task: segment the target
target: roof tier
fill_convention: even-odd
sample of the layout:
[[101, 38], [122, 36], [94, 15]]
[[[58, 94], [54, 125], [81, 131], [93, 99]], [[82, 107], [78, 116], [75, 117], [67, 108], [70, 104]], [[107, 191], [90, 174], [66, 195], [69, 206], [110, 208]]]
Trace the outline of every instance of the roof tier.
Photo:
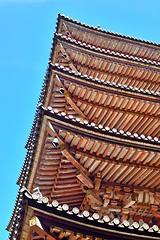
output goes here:
[[159, 141], [160, 133], [159, 123], [160, 105], [157, 99], [153, 97], [151, 98], [147, 97], [145, 98], [142, 94], [138, 94], [133, 92], [127, 92], [114, 86], [112, 87], [103, 83], [94, 81], [93, 79], [88, 79], [85, 77], [72, 76], [67, 70], [65, 71], [53, 66], [52, 92], [54, 92], [46, 107], [50, 106], [57, 109], [62, 112], [63, 111], [69, 115], [80, 116], [90, 123], [96, 124], [94, 126], [102, 125], [103, 128], [107, 128], [114, 131], [122, 136], [126, 134], [126, 136], [139, 139], [153, 142], [155, 140]]
[[56, 63], [68, 68], [78, 73], [102, 80], [105, 82], [109, 82], [116, 85], [125, 87], [129, 87], [131, 90], [134, 89], [137, 91], [141, 91], [145, 93], [149, 93], [153, 94], [157, 93], [159, 96], [160, 88], [160, 74], [159, 67], [146, 64], [145, 63], [141, 64], [131, 59], [123, 59], [122, 57], [111, 55], [102, 51], [97, 51], [91, 48], [84, 47], [83, 44], [79, 44], [71, 41], [61, 36], [55, 36], [55, 46], [54, 55], [52, 58], [52, 63]]
[[102, 240], [107, 238], [109, 240], [113, 240], [117, 239], [117, 234], [119, 240], [132, 239], [136, 240], [141, 239], [159, 239], [159, 229], [157, 225], [149, 225], [143, 221], [135, 222], [131, 217], [129, 220], [119, 219], [115, 217], [110, 217], [106, 215], [103, 217], [95, 212], [92, 213], [86, 210], [81, 212], [77, 207], [71, 208], [66, 204], [60, 204], [55, 200], [50, 203], [48, 198], [42, 195], [39, 189], [35, 189], [33, 193], [31, 193], [25, 189], [22, 189], [23, 193], [23, 198], [28, 204], [26, 211], [27, 220], [21, 238], [26, 239], [28, 231], [33, 235], [33, 239], [46, 238], [49, 240], [63, 239], [70, 240], [82, 239], [85, 240], [92, 240], [93, 238], [96, 240]]
[[67, 18], [61, 15], [59, 15], [59, 23], [57, 29], [58, 34], [61, 34], [67, 38], [71, 39], [75, 39], [76, 41], [80, 43], [84, 43], [88, 46], [103, 49], [114, 54], [121, 55], [119, 56], [126, 57], [130, 57], [135, 58], [140, 61], [145, 61], [150, 63], [153, 62], [153, 64], [158, 64], [160, 61], [160, 55], [159, 44], [149, 42], [145, 41], [141, 41], [140, 39], [137, 39], [113, 33], [100, 29], [100, 27], [95, 28], [93, 27], [88, 26], [84, 24], [78, 23], [76, 21], [67, 19]]
[[33, 180], [33, 188], [39, 187], [42, 194], [52, 200], [56, 199], [62, 204], [66, 203], [70, 206], [75, 207], [79, 207], [84, 210], [86, 208], [96, 211], [99, 213], [114, 212], [118, 213], [121, 217], [126, 216], [135, 216], [143, 211], [143, 216], [150, 218], [159, 216], [158, 210], [159, 202], [159, 163], [160, 156], [156, 147], [152, 152], [150, 146], [143, 144], [143, 146], [133, 141], [125, 140], [121, 141], [120, 137], [114, 137], [105, 132], [100, 129], [95, 129], [91, 126], [86, 126], [85, 122], [81, 123], [70, 117], [53, 111], [44, 109], [45, 116], [47, 116], [46, 130], [43, 135], [42, 145], [44, 146], [38, 163], [34, 163], [34, 168], [38, 167]]

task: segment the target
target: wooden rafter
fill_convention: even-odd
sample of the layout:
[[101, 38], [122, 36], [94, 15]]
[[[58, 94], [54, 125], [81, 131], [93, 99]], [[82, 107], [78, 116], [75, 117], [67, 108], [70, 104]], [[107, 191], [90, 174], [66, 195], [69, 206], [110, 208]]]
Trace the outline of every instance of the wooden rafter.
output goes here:
[[144, 114], [142, 111], [138, 112], [136, 110], [132, 109], [126, 107], [122, 109], [121, 108], [116, 106], [117, 105], [111, 105], [113, 104], [106, 105], [106, 102], [103, 103], [103, 104], [99, 102], [97, 103], [89, 101], [91, 102], [88, 102], [87, 100], [79, 98], [79, 97], [74, 96], [73, 99], [76, 102], [78, 102], [82, 104], [87, 104], [88, 108], [89, 106], [94, 107], [98, 107], [99, 109], [103, 107], [103, 109], [109, 109], [114, 110], [119, 113], [123, 113], [127, 112], [125, 113], [135, 114], [133, 115], [138, 117], [141, 116], [145, 117], [149, 116], [154, 119], [159, 119], [159, 116], [156, 115], [157, 111], [155, 114], [151, 112], [151, 113], [148, 114], [144, 112]]
[[[84, 42], [93, 45], [93, 43], [94, 43], [96, 47], [104, 48], [104, 46], [106, 46], [105, 48], [112, 50], [116, 52], [123, 53], [124, 55], [127, 54], [130, 56], [132, 51], [133, 56], [142, 57], [154, 61], [158, 61], [159, 51], [158, 46], [152, 46], [150, 45], [146, 46], [146, 43], [142, 44], [144, 43], [138, 41], [134, 42], [134, 40], [128, 39], [126, 39], [122, 41], [122, 38], [120, 36], [119, 38], [106, 34], [102, 36], [101, 34], [97, 34], [97, 32], [91, 32], [91, 30], [88, 31], [85, 26], [79, 28], [79, 25], [71, 25], [71, 22], [68, 26], [68, 22], [63, 19], [63, 23], [66, 22], [68, 29], [74, 33], [75, 34], [71, 37], [78, 41]], [[63, 34], [64, 29], [63, 26], [59, 32]], [[140, 50], [143, 49], [143, 51]]]
[[77, 170], [76, 175], [76, 176], [84, 185], [90, 189], [94, 188], [94, 184], [91, 179], [82, 172], [79, 170]]
[[151, 143], [138, 141], [136, 138], [136, 140], [132, 139], [129, 139], [126, 137], [123, 138], [123, 142], [120, 140], [122, 139], [119, 135], [115, 136], [113, 136], [104, 132], [103, 135], [99, 129], [96, 129], [96, 135], [94, 132], [89, 126], [85, 126], [85, 127], [78, 123], [75, 123], [75, 125], [71, 124], [73, 123], [67, 120], [69, 119], [65, 119], [64, 117], [58, 116], [58, 120], [56, 117], [55, 119], [55, 114], [45, 109], [44, 108], [45, 115], [51, 117], [52, 119], [53, 124], [59, 127], [62, 123], [63, 125], [63, 130], [66, 131], [76, 131], [77, 134], [82, 134], [82, 132], [88, 138], [97, 139], [97, 141], [107, 143], [112, 141], [114, 143], [112, 144], [117, 144], [120, 146], [133, 147], [133, 149], [136, 149], [150, 151], [159, 152], [159, 148], [158, 143]]
[[[115, 64], [122, 66], [124, 66], [126, 71], [125, 72], [125, 76], [129, 76], [130, 69], [134, 69], [141, 71], [145, 69], [146, 70], [151, 71], [154, 75], [154, 70], [160, 71], [159, 70], [159, 66], [153, 65], [148, 65], [150, 64], [145, 65], [144, 63], [140, 65], [139, 62], [133, 61], [135, 60], [121, 58], [121, 57], [115, 59], [113, 56], [107, 54], [102, 52], [94, 51], [94, 56], [93, 54], [93, 50], [89, 49], [87, 49], [87, 52], [84, 52], [84, 46], [78, 45], [69, 41], [68, 39], [61, 38], [61, 36], [58, 36], [59, 40], [64, 44], [65, 44], [66, 48], [72, 51], [80, 52], [77, 54], [77, 58], [74, 59], [74, 61], [77, 61], [79, 65], [82, 65], [82, 59], [86, 57], [80, 58], [79, 56], [85, 55], [91, 62], [91, 59], [93, 64], [95, 57], [97, 61], [98, 62], [107, 62]], [[115, 74], [120, 75], [122, 75], [122, 71], [120, 72], [117, 71]], [[95, 66], [94, 63], [93, 65], [89, 64], [92, 69], [96, 67]], [[133, 78], [135, 81], [137, 78], [137, 76], [133, 76], [130, 78]], [[107, 71], [108, 69], [102, 70], [99, 68], [102, 72]], [[153, 83], [151, 82], [153, 81], [149, 80], [147, 81]], [[88, 67], [89, 63], [88, 65], [85, 65]], [[148, 80], [143, 80], [146, 81]]]
[[137, 163], [138, 164], [130, 162], [129, 161], [125, 162], [122, 160], [124, 159], [116, 161], [118, 160], [115, 158], [110, 159], [109, 157], [105, 158], [101, 157], [103, 156], [99, 156], [97, 157], [95, 153], [90, 154], [90, 151], [87, 150], [85, 153], [80, 149], [71, 148], [71, 152], [74, 151], [76, 151], [78, 153], [82, 154], [82, 155], [87, 157], [90, 158], [94, 158], [96, 160], [100, 160], [102, 162], [113, 163], [117, 165], [127, 166], [132, 167], [138, 167], [142, 169], [147, 169], [145, 168], [152, 170], [160, 170], [160, 167], [150, 165], [149, 163], [147, 164], [143, 164], [143, 162]]

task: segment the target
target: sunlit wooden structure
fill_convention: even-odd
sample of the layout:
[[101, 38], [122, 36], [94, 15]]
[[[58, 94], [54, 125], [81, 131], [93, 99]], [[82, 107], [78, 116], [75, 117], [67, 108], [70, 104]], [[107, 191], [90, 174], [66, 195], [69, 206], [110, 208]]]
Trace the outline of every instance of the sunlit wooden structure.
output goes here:
[[15, 207], [8, 228], [10, 232], [10, 239], [30, 240], [41, 239], [53, 240], [64, 239], [70, 240], [135, 239], [160, 239], [160, 117], [160, 48], [158, 44], [112, 33], [80, 23], [59, 14], [59, 16], [48, 68], [30, 135], [26, 145], [27, 153], [23, 168], [18, 181], [20, 188]]

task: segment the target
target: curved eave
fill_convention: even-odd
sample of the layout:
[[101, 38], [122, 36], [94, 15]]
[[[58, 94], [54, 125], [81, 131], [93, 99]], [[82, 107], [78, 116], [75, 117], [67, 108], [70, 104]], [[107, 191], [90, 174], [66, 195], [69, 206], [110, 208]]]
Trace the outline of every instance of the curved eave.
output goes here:
[[65, 80], [66, 76], [72, 79], [72, 82], [77, 83], [81, 82], [84, 86], [91, 87], [101, 91], [107, 91], [111, 93], [116, 93], [123, 96], [134, 97], [137, 99], [150, 101], [157, 102], [155, 103], [160, 102], [160, 97], [158, 94], [154, 95], [152, 93], [150, 94], [132, 89], [125, 87], [116, 86], [111, 83], [112, 84], [105, 83], [99, 79], [95, 79], [91, 77], [87, 76], [89, 77], [79, 74], [75, 73], [75, 71], [72, 71], [65, 67], [57, 64], [54, 64], [50, 63], [51, 70], [54, 70], [54, 73], [56, 73], [60, 74]]
[[97, 32], [98, 34], [101, 33], [115, 37], [126, 40], [130, 42], [130, 41], [134, 43], [134, 42], [136, 43], [143, 44], [149, 46], [149, 45], [152, 46], [159, 47], [160, 45], [159, 43], [154, 42], [146, 40], [141, 40], [143, 39], [128, 36], [116, 33], [109, 31], [103, 30], [103, 29], [91, 26], [84, 23], [82, 23], [76, 20], [74, 20], [62, 14], [59, 14], [58, 17], [58, 21], [61, 21], [59, 20], [64, 19], [66, 21], [71, 22], [77, 25], [77, 26], [81, 26], [87, 29], [93, 30]]
[[84, 49], [92, 51], [96, 54], [103, 54], [107, 56], [115, 57], [122, 61], [122, 59], [126, 61], [127, 59], [130, 62], [141, 64], [144, 66], [146, 65], [155, 68], [153, 67], [158, 67], [160, 64], [160, 62], [157, 62], [149, 60], [144, 60], [140, 58], [132, 56], [128, 56], [123, 54], [121, 54], [117, 52], [106, 50], [99, 48], [100, 47], [96, 48], [95, 46], [88, 45], [76, 40], [71, 38], [67, 38], [67, 37], [61, 34], [57, 34], [56, 32], [56, 37], [60, 39], [69, 43], [71, 43], [77, 46], [84, 48]]
[[99, 236], [99, 234], [105, 238], [108, 236], [109, 237], [117, 237], [118, 235], [118, 239], [129, 239], [127, 238], [134, 239], [149, 239], [150, 236], [153, 239], [159, 239], [159, 233], [155, 232], [144, 231], [140, 231], [137, 229], [132, 229], [125, 227], [121, 227], [114, 225], [116, 224], [111, 224], [111, 222], [106, 223], [102, 221], [95, 220], [91, 218], [77, 215], [69, 211], [64, 211], [61, 206], [53, 207], [52, 204], [39, 203], [36, 200], [32, 199], [32, 195], [29, 193], [26, 194], [28, 201], [28, 205], [31, 206], [36, 213], [37, 217], [39, 215], [45, 217], [43, 218], [47, 217], [47, 221], [49, 225], [57, 224], [61, 227], [65, 229], [66, 225], [67, 226], [73, 230], [82, 232], [92, 236], [92, 235]]
[[123, 146], [127, 146], [135, 148], [143, 149], [144, 150], [148, 150], [152, 151], [159, 152], [159, 144], [155, 143], [153, 143], [151, 144], [142, 140], [132, 140], [127, 137], [123, 136], [124, 137], [118, 137], [112, 134], [106, 133], [102, 130], [93, 128], [92, 126], [88, 126], [84, 124], [78, 123], [74, 121], [74, 123], [69, 119], [54, 113], [46, 109], [44, 109], [44, 114], [49, 117], [51, 117], [51, 119], [53, 123], [55, 126], [59, 126], [67, 131], [70, 129], [74, 132], [75, 131], [81, 134], [83, 131], [83, 134], [86, 134], [86, 136], [95, 138], [100, 140], [101, 141], [112, 142], [116, 144], [119, 144]]
[[13, 212], [12, 211], [12, 215], [6, 228], [6, 230], [10, 232], [9, 239], [12, 239], [12, 235], [14, 234], [17, 222], [17, 220], [18, 222], [21, 214], [22, 207], [21, 207], [23, 196], [23, 194], [19, 191], [18, 195], [17, 196]]
[[149, 61], [143, 61], [139, 60], [138, 62], [138, 58], [134, 57], [126, 57], [121, 54], [114, 54], [110, 52], [104, 51], [98, 48], [96, 49], [87, 45], [85, 45], [82, 43], [80, 43], [75, 40], [70, 38], [70, 39], [62, 35], [58, 34], [55, 33], [55, 39], [58, 39], [69, 44], [73, 45], [73, 46], [81, 48], [81, 51], [86, 51], [86, 50], [91, 52], [92, 55], [93, 53], [98, 56], [97, 57], [101, 55], [101, 57], [107, 57], [113, 60], [113, 61], [115, 60], [124, 63], [137, 66], [141, 65], [141, 67], [152, 69], [156, 69], [159, 70], [159, 66], [160, 64], [156, 64]]

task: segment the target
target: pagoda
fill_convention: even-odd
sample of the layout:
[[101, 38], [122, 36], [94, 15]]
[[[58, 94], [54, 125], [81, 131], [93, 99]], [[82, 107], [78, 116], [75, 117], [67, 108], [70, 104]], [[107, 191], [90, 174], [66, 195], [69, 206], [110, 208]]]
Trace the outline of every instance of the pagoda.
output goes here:
[[30, 134], [26, 146], [27, 151], [24, 163], [18, 182], [20, 188], [9, 224], [7, 228], [10, 233], [9, 240], [78, 240], [147, 239], [160, 239], [160, 83], [160, 45], [155, 43], [134, 38], [103, 30], [99, 27], [92, 27], [58, 14], [57, 28], [54, 37], [48, 67]]

